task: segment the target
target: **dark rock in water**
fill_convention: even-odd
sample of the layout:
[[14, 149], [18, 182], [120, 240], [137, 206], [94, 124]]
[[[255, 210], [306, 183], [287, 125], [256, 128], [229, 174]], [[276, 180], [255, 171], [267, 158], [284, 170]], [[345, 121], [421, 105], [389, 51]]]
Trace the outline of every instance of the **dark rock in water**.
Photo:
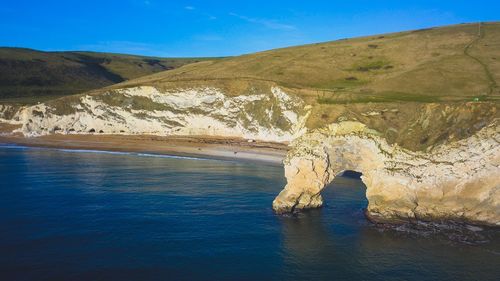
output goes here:
[[391, 224], [375, 224], [382, 231], [395, 231], [405, 235], [421, 237], [427, 237], [455, 243], [474, 245], [482, 244], [490, 242], [493, 235], [497, 234], [495, 229], [488, 227], [481, 226], [481, 227], [460, 222], [449, 221], [437, 222], [416, 221], [397, 225]]

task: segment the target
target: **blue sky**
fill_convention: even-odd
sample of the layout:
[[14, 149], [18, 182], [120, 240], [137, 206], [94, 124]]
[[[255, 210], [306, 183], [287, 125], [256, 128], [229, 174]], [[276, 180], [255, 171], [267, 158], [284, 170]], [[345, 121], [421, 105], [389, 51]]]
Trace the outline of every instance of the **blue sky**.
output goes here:
[[86, 50], [173, 57], [198, 56], [229, 56], [294, 45], [327, 41], [344, 38], [466, 22], [489, 21], [500, 21], [500, 1], [375, 1], [324, 1], [302, 0], [274, 1], [270, 0], [226, 1], [193, 0], [189, 1], [133, 0], [109, 1], [104, 0], [58, 1], [47, 0], [43, 1], [1, 0], [0, 5], [0, 46], [26, 47], [44, 50]]

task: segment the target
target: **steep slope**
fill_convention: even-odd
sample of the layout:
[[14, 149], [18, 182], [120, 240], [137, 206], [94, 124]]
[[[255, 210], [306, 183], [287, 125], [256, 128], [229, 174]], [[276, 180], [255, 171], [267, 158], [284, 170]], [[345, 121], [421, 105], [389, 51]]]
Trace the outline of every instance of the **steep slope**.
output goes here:
[[52, 134], [95, 134], [214, 135], [291, 143], [291, 149], [284, 163], [288, 185], [272, 204], [277, 213], [322, 206], [321, 190], [339, 174], [346, 170], [360, 171], [367, 187], [368, 215], [380, 221], [394, 221], [420, 219], [453, 219], [493, 225], [500, 225], [500, 112], [498, 80], [500, 49], [500, 23], [477, 23], [367, 37], [275, 50], [215, 61], [205, 61], [135, 79], [80, 95], [71, 96], [16, 110], [8, 107], [0, 108], [0, 116], [22, 126], [19, 131], [28, 136]]
[[161, 58], [89, 52], [45, 52], [28, 49], [16, 48], [0, 48], [0, 100], [12, 99], [18, 101], [36, 102], [59, 96], [75, 94], [102, 87], [158, 72], [173, 69], [183, 65], [204, 60], [200, 58]]

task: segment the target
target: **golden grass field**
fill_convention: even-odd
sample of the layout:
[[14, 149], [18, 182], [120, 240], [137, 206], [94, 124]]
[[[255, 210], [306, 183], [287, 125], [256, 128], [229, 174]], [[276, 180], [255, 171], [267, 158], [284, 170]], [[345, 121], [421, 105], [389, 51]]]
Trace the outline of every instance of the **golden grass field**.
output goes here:
[[273, 50], [213, 61], [206, 61], [189, 65], [173, 70], [137, 79], [124, 84], [148, 84], [165, 85], [175, 82], [179, 84], [184, 82], [208, 84], [228, 80], [233, 84], [240, 80], [256, 80], [271, 81], [285, 87], [300, 90], [300, 94], [307, 99], [314, 97], [320, 104], [389, 101], [413, 101], [422, 102], [451, 101], [498, 100], [500, 93], [496, 82], [500, 77], [500, 22], [466, 24], [335, 41]]

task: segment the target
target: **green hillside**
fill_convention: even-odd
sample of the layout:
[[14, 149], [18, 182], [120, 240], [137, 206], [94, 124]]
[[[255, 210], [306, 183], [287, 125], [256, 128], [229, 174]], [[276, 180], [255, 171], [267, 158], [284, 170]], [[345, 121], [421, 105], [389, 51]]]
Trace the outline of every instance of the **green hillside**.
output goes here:
[[187, 64], [206, 60], [202, 58], [161, 58], [90, 52], [45, 52], [21, 48], [0, 48], [0, 101], [37, 102], [57, 97], [79, 93], [162, 71], [173, 69]]
[[498, 85], [500, 78], [500, 23], [485, 23], [465, 24], [358, 38], [273, 50], [215, 61], [210, 61], [186, 66], [172, 71], [160, 73], [133, 81], [129, 84], [145, 84], [192, 83], [229, 80], [233, 82], [240, 80], [262, 80], [271, 81], [292, 89], [301, 90], [300, 95], [309, 100], [322, 104], [331, 104], [361, 102], [407, 101], [428, 102], [466, 100], [497, 100], [500, 95]]

